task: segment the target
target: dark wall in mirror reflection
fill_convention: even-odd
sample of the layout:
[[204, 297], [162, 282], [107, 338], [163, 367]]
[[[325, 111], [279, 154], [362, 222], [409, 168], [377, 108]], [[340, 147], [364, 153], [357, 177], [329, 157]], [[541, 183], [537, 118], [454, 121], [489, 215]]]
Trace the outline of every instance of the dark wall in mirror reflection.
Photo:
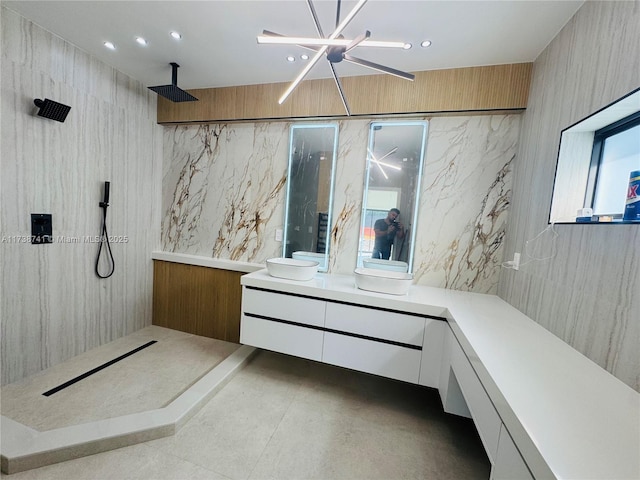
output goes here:
[[300, 141], [301, 145], [297, 147], [292, 156], [291, 175], [289, 180], [291, 183], [289, 209], [287, 257], [295, 251], [302, 251], [324, 253], [326, 242], [321, 230], [322, 224], [328, 214], [330, 197], [329, 192], [331, 169], [332, 152], [322, 151], [309, 152], [307, 144]]
[[333, 181], [338, 129], [336, 124], [300, 124], [291, 126], [287, 190], [284, 246], [283, 251], [284, 257], [292, 257], [295, 252], [304, 252], [306, 259], [320, 262], [319, 271], [326, 271], [328, 264], [329, 244], [328, 233], [330, 229], [331, 209]]

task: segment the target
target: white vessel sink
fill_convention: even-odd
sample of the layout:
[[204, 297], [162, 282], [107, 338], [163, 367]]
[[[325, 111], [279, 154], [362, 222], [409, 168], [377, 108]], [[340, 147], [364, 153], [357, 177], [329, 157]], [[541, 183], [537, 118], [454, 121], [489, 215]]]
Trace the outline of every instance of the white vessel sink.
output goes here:
[[297, 251], [292, 253], [292, 258], [297, 260], [314, 261], [318, 262], [319, 264], [318, 268], [326, 271], [327, 268], [325, 264], [326, 258], [325, 253], [319, 253], [303, 251]]
[[371, 268], [390, 271], [395, 271], [405, 273], [407, 273], [409, 267], [408, 263], [402, 261], [388, 260], [369, 258], [363, 259], [363, 264], [364, 268]]
[[293, 280], [304, 281], [311, 280], [317, 272], [319, 263], [316, 261], [310, 261], [287, 258], [271, 258], [266, 261], [267, 270], [270, 275], [275, 277]]
[[358, 268], [354, 270], [355, 276], [355, 282], [357, 287], [363, 290], [396, 295], [401, 295], [406, 294], [413, 281], [413, 275], [408, 273], [375, 269], [371, 268]]

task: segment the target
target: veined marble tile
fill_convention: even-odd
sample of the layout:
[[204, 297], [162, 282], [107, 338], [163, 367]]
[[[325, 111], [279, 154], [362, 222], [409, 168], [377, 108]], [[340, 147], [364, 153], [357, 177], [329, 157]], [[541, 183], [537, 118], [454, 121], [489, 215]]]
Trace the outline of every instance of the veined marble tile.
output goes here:
[[[283, 226], [290, 122], [223, 124], [170, 127], [165, 132], [165, 148], [163, 192], [163, 250], [258, 263], [281, 254], [281, 243], [274, 240], [275, 229]], [[423, 178], [414, 272], [420, 284], [491, 293], [495, 292], [502, 258], [502, 241], [511, 186], [510, 165], [514, 156], [519, 126], [519, 115], [437, 118], [431, 120]], [[350, 275], [356, 264], [370, 120], [346, 120], [339, 121], [339, 145], [336, 165], [329, 272]]]
[[338, 158], [336, 164], [336, 179], [334, 197], [333, 219], [330, 244], [331, 248], [330, 257], [330, 271], [339, 274], [351, 274], [356, 266], [359, 233], [362, 211], [362, 201], [364, 190], [364, 178], [366, 167], [368, 137], [370, 120], [344, 120], [339, 123], [339, 143]]
[[256, 262], [278, 255], [282, 245], [275, 241], [275, 229], [282, 226], [284, 215], [284, 191], [288, 154], [288, 123], [257, 123], [253, 124], [212, 124], [195, 127], [176, 127], [168, 129], [165, 135], [165, 166], [163, 203], [164, 215], [162, 240], [164, 250], [210, 256], [217, 258]]
[[519, 130], [519, 115], [498, 116], [447, 117], [431, 119], [420, 202], [414, 269], [415, 278], [420, 284], [495, 294], [502, 260], [502, 243], [511, 191], [511, 163], [515, 155]]

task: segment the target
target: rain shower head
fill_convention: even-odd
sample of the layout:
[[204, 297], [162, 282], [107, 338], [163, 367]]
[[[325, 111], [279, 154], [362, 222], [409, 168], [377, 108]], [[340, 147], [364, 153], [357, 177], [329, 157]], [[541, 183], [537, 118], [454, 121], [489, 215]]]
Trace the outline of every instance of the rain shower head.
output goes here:
[[34, 99], [34, 103], [39, 109], [37, 115], [60, 122], [64, 122], [71, 108], [71, 107], [45, 98], [44, 100], [38, 99]]
[[173, 102], [179, 102], [198, 101], [198, 99], [177, 86], [177, 69], [179, 66], [176, 62], [169, 63], [172, 67], [172, 84], [159, 86], [147, 87], [151, 90]]

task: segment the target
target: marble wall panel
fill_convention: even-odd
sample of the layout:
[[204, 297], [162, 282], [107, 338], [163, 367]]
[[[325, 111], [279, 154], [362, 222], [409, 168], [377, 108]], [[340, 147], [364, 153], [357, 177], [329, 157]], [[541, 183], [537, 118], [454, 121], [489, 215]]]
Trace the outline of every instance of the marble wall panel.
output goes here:
[[535, 260], [526, 254], [532, 239], [546, 229], [561, 130], [575, 123], [640, 86], [640, 2], [586, 2], [535, 62], [528, 107], [522, 118], [522, 127], [514, 169], [513, 196], [505, 247], [506, 257], [511, 258], [514, 252], [523, 252], [523, 264], [519, 271], [505, 270], [500, 280], [498, 292], [500, 296], [632, 387], [640, 391], [640, 357], [637, 352], [640, 341], [640, 248], [640, 227], [633, 225], [555, 225], [556, 241], [547, 233], [544, 245], [531, 256], [548, 260]]
[[288, 152], [288, 139], [289, 123], [232, 124], [211, 124], [192, 127], [186, 126], [166, 128], [164, 146], [165, 154], [163, 184], [163, 207], [162, 250], [251, 262], [262, 262], [267, 258], [280, 255], [281, 243], [275, 241], [275, 230], [282, 227], [284, 216], [284, 202]]
[[336, 162], [336, 179], [334, 196], [333, 217], [330, 245], [331, 250], [330, 259], [330, 272], [346, 274], [351, 274], [356, 267], [359, 233], [361, 220], [369, 129], [370, 122], [366, 120], [344, 120], [339, 123], [339, 141], [338, 156]]
[[519, 128], [519, 116], [515, 115], [499, 116], [444, 117], [431, 119], [420, 204], [414, 272], [418, 283], [455, 289], [495, 294], [502, 260], [502, 246], [511, 192], [511, 166], [515, 153]]
[[[1, 15], [2, 54], [0, 115], [1, 119], [0, 237], [2, 384], [9, 383], [150, 324], [152, 300], [152, 263], [149, 252], [160, 247], [162, 128], [155, 123], [155, 96], [146, 88], [2, 6]], [[111, 181], [111, 196], [107, 222], [109, 234], [119, 239], [111, 244], [115, 262], [115, 273], [110, 279], [101, 280], [93, 273], [98, 245], [92, 238], [100, 233], [102, 184], [106, 180]], [[34, 245], [29, 243], [31, 213], [52, 213], [54, 244]], [[65, 122], [61, 123], [37, 117], [33, 99], [47, 97], [72, 107]]]
[[[281, 256], [282, 244], [275, 241], [275, 230], [283, 226], [290, 122], [218, 124], [167, 127], [164, 140], [163, 219], [163, 250], [259, 263], [273, 256]], [[431, 118], [422, 189], [415, 261], [416, 283], [487, 293], [495, 293], [502, 260], [502, 243], [511, 188], [511, 163], [514, 156], [519, 126], [519, 115]], [[339, 121], [339, 141], [331, 234], [329, 272], [350, 275], [355, 267], [361, 215], [369, 121], [347, 119]]]

